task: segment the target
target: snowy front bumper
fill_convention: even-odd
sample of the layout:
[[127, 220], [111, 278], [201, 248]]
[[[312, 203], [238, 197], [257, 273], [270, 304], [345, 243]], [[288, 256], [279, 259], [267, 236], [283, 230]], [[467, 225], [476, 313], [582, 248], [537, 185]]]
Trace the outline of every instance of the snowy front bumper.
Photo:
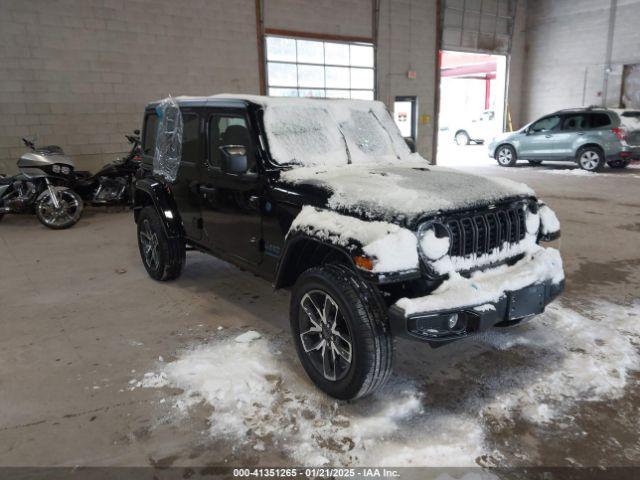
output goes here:
[[495, 325], [507, 325], [516, 323], [525, 318], [543, 312], [546, 305], [562, 292], [564, 284], [564, 276], [560, 254], [556, 249], [537, 247], [515, 264], [510, 266], [505, 265], [476, 273], [467, 278], [455, 273], [431, 294], [413, 299], [402, 298], [389, 309], [389, 319], [394, 335], [428, 341], [435, 345], [449, 342], [487, 329]]

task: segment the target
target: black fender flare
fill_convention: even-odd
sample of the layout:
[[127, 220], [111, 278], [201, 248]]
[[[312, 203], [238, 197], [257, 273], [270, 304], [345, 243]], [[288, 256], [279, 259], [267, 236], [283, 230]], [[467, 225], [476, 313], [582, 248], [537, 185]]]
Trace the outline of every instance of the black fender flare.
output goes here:
[[[274, 283], [276, 289], [288, 287], [294, 284], [298, 275], [308, 268], [322, 263], [320, 259], [332, 255], [341, 258], [347, 266], [357, 272], [359, 270], [356, 266], [348, 247], [343, 247], [332, 243], [320, 238], [301, 232], [296, 232], [287, 235], [282, 253], [277, 264]], [[310, 253], [308, 257], [302, 256], [303, 250], [308, 250]], [[355, 251], [358, 248], [354, 245], [352, 249]]]
[[183, 236], [184, 232], [181, 217], [171, 190], [170, 186], [151, 177], [136, 180], [133, 200], [134, 218], [137, 224], [139, 214], [142, 209], [147, 206], [153, 206], [161, 220], [164, 230], [168, 237], [172, 238]]

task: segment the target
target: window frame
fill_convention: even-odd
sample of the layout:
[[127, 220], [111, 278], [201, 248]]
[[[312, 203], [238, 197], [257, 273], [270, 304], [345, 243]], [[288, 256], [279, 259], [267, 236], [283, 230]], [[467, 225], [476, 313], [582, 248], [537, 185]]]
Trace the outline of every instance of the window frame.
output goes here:
[[[141, 148], [142, 156], [154, 157], [155, 151], [157, 137], [158, 117], [156, 112], [153, 110], [146, 110], [143, 120], [143, 125], [141, 141]], [[154, 116], [156, 118], [155, 125], [155, 131], [153, 135], [154, 140], [153, 147], [153, 151], [147, 152], [148, 125], [149, 127], [148, 121], [150, 116]]]
[[224, 117], [241, 118], [245, 121], [245, 125], [249, 133], [249, 140], [250, 144], [248, 148], [254, 158], [254, 164], [257, 169], [258, 157], [256, 150], [256, 145], [253, 139], [251, 131], [251, 124], [248, 112], [244, 110], [222, 109], [211, 109], [206, 114], [206, 121], [204, 126], [205, 130], [206, 152], [206, 156], [204, 160], [205, 166], [207, 168], [218, 172], [222, 172], [221, 165], [214, 165], [211, 161], [212, 146], [211, 145], [211, 122], [214, 117]]
[[[376, 47], [373, 42], [342, 39], [316, 37], [268, 33], [263, 36], [264, 60], [264, 78], [266, 95], [270, 95], [272, 89], [292, 90], [297, 93], [296, 97], [289, 95], [283, 95], [283, 97], [298, 98], [337, 98], [358, 99], [353, 96], [353, 92], [371, 92], [373, 100], [377, 99], [377, 74]], [[281, 38], [295, 41], [295, 61], [289, 60], [269, 60], [269, 51], [268, 44], [269, 38]], [[270, 83], [269, 64], [296, 65], [296, 86], [290, 86]], [[323, 44], [323, 54], [324, 58], [322, 63], [311, 63], [307, 61], [298, 61], [298, 41], [306, 41], [319, 42]], [[300, 85], [298, 66], [319, 67], [323, 68], [323, 87], [308, 87]], [[343, 44], [348, 46], [349, 56], [347, 64], [327, 63], [326, 52], [326, 44]], [[372, 67], [365, 67], [351, 64], [351, 46], [364, 46], [372, 48]], [[327, 68], [347, 68], [349, 77], [349, 87], [327, 87]], [[352, 69], [372, 71], [372, 88], [352, 88], [351, 84], [352, 78]], [[348, 92], [348, 97], [327, 97], [327, 91], [335, 91]], [[301, 96], [300, 91], [315, 91], [323, 92], [323, 96]]]

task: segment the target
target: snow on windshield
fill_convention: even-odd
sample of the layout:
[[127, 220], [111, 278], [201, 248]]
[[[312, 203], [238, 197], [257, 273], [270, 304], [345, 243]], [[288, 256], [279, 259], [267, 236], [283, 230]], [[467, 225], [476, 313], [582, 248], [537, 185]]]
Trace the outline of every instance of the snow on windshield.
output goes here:
[[295, 164], [307, 166], [356, 164], [361, 163], [385, 163], [407, 158], [411, 153], [382, 102], [332, 100], [306, 100], [268, 99], [265, 105], [264, 122], [271, 153], [274, 160], [281, 164]]

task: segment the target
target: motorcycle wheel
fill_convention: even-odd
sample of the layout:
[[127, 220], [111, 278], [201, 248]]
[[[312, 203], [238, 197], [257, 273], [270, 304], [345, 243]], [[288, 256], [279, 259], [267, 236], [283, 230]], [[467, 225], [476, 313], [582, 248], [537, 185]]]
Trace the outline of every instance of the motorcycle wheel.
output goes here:
[[43, 195], [38, 199], [35, 207], [36, 215], [39, 221], [45, 226], [52, 229], [65, 229], [74, 225], [80, 218], [83, 207], [83, 202], [80, 196], [75, 192], [67, 188], [59, 188], [57, 192], [60, 204], [59, 208], [55, 208], [48, 191], [45, 191]]

